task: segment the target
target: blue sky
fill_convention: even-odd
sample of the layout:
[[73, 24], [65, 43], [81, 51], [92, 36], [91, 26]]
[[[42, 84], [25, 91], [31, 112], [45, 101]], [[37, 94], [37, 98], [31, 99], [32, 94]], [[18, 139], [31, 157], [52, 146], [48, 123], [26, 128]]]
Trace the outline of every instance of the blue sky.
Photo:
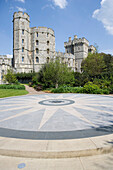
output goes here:
[[0, 55], [7, 54], [11, 55], [13, 52], [13, 22], [12, 24], [13, 17], [13, 13], [19, 11], [27, 12], [30, 16], [30, 22], [31, 20], [30, 26], [32, 27], [45, 26], [51, 28], [55, 31], [56, 41], [56, 51], [60, 51], [64, 52], [64, 42], [71, 36], [73, 40], [74, 35], [76, 35], [80, 38], [85, 37], [88, 39], [89, 43], [93, 45], [96, 43], [99, 47], [99, 52], [103, 51], [104, 52], [113, 54], [113, 0], [0, 0], [0, 51]]

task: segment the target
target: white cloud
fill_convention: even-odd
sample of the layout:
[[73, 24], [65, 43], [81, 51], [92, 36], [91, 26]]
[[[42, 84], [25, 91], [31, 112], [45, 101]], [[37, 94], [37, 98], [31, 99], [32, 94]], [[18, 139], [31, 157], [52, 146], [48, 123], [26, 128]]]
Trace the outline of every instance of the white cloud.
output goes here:
[[92, 17], [97, 19], [98, 20], [102, 22], [105, 28], [109, 33], [113, 35], [113, 0], [101, 0], [101, 8], [100, 9], [96, 9], [94, 12]]
[[7, 54], [8, 59], [9, 58], [13, 58], [13, 55], [9, 54]]
[[25, 3], [25, 0], [14, 0], [20, 2]]
[[67, 4], [68, 4], [67, 1], [68, 0], [52, 0], [55, 6], [58, 6], [62, 9], [66, 8]]
[[23, 11], [21, 12], [27, 11], [25, 10], [27, 9], [23, 8], [17, 6], [15, 7], [19, 10], [17, 11]]
[[50, 8], [54, 10], [55, 9], [53, 5], [52, 4], [48, 5], [48, 4], [44, 6], [43, 5], [42, 10], [43, 10], [47, 8]]

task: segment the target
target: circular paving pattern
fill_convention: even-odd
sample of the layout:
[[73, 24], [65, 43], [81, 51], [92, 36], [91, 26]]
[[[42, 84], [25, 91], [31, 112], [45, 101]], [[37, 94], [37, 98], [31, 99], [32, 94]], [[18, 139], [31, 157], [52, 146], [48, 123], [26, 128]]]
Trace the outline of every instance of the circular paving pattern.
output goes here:
[[39, 104], [45, 105], [48, 106], [56, 106], [69, 105], [74, 103], [74, 101], [73, 100], [61, 99], [47, 99], [49, 100], [44, 100], [39, 102]]
[[113, 97], [107, 96], [98, 95], [78, 94], [45, 94], [41, 95], [31, 95], [15, 97], [0, 99], [0, 136], [18, 138], [29, 139], [46, 140], [65, 139], [69, 139], [84, 138], [88, 137], [104, 135], [113, 133]]

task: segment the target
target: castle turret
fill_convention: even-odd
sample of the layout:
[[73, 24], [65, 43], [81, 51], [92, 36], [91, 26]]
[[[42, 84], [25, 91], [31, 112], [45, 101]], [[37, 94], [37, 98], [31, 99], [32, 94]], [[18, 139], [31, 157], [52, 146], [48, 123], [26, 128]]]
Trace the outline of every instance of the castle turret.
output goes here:
[[27, 67], [28, 71], [30, 69], [31, 69], [30, 63], [31, 65], [31, 61], [30, 50], [31, 52], [30, 45], [30, 29], [29, 25], [30, 21], [29, 15], [27, 13], [19, 12], [15, 12], [13, 16], [13, 60], [14, 66], [17, 70], [17, 72], [24, 72]]
[[94, 46], [89, 46], [89, 43], [87, 39], [83, 37], [84, 38], [77, 38], [77, 35], [75, 35], [73, 40], [72, 41], [70, 37], [69, 36], [69, 41], [64, 43], [65, 51], [66, 53], [70, 53], [74, 55], [75, 57], [75, 63], [76, 71], [81, 72], [81, 64], [84, 58], [86, 58], [88, 56], [88, 52], [94, 53], [95, 49]]

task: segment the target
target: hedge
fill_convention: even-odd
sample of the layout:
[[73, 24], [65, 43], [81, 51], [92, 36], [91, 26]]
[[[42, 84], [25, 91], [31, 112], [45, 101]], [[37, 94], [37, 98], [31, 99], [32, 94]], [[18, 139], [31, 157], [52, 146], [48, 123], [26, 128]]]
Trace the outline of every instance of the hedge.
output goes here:
[[23, 85], [15, 85], [11, 84], [13, 85], [7, 84], [2, 84], [1, 86], [0, 84], [0, 89], [12, 89], [25, 90], [25, 86]]

